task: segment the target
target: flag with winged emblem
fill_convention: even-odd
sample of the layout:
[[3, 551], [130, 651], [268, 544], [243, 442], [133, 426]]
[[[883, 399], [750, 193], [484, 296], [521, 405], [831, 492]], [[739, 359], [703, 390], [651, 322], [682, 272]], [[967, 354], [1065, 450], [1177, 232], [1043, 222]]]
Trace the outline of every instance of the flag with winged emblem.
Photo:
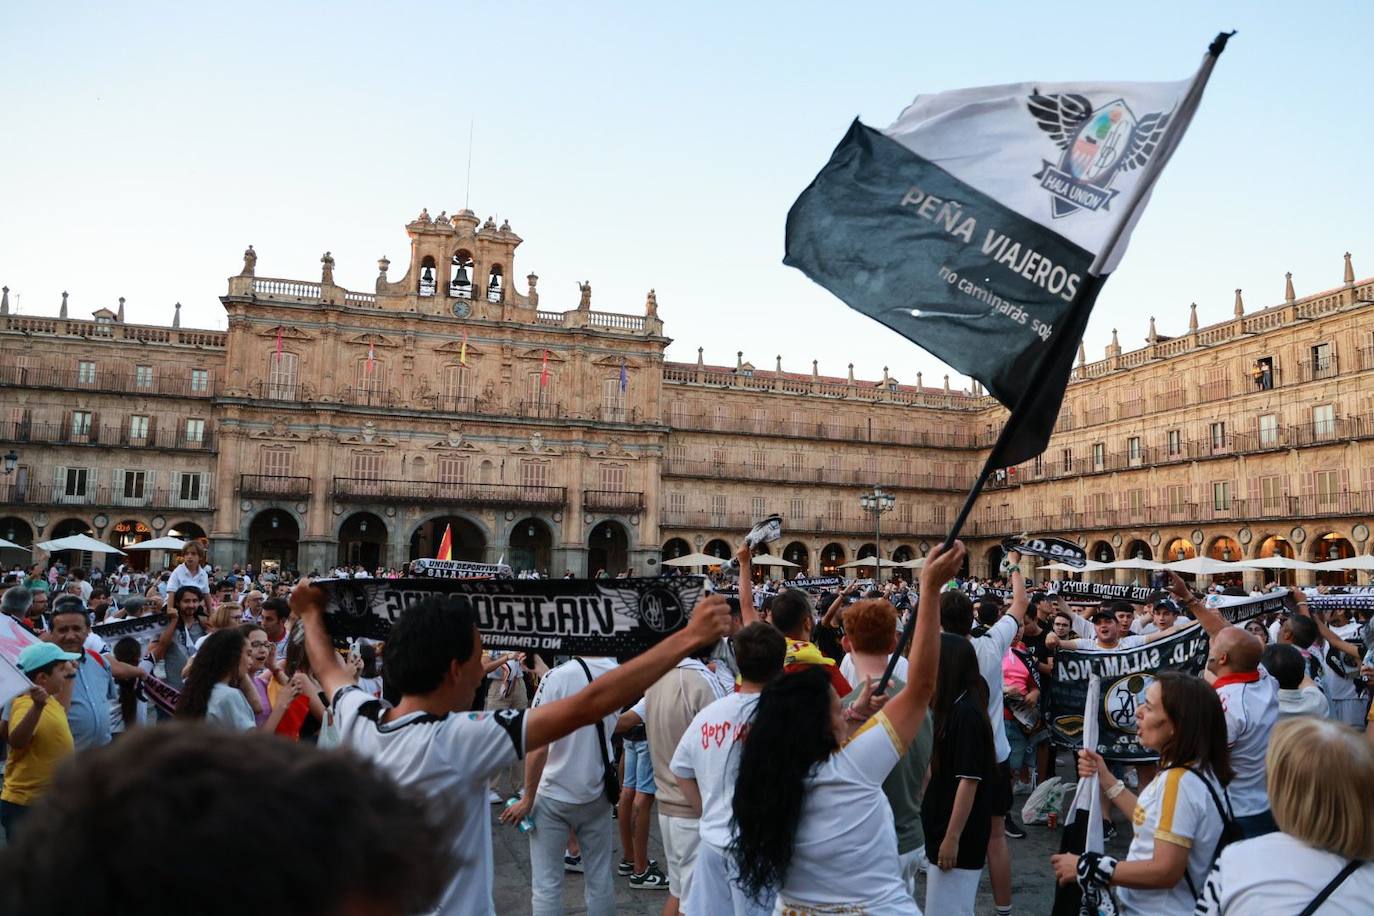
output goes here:
[[1227, 34], [1213, 41], [1199, 71], [1189, 80], [1159, 83], [1025, 83], [965, 89], [917, 97], [892, 125], [879, 132], [855, 120], [828, 162], [788, 212], [784, 263], [798, 268], [855, 309], [898, 332], [962, 373], [977, 379], [1012, 413], [988, 462], [991, 469], [1014, 465], [1043, 452], [1056, 420], [1075, 354], [1103, 279], [1118, 263], [1155, 183], [1190, 123]]

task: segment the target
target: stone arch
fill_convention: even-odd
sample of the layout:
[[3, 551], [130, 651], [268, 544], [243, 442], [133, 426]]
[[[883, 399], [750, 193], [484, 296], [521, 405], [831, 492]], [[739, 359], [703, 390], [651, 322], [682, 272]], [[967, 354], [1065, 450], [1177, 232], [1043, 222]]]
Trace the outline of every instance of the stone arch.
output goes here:
[[550, 575], [553, 546], [555, 542], [554, 531], [547, 520], [534, 516], [529, 516], [515, 522], [508, 531], [507, 544], [507, 561], [513, 572], [536, 571], [543, 575]]
[[900, 563], [908, 562], [916, 558], [916, 549], [909, 545], [903, 544], [897, 547], [892, 553], [892, 561]]
[[794, 578], [799, 575], [809, 575], [810, 565], [810, 552], [806, 544], [800, 541], [793, 541], [787, 545], [781, 554], [782, 558], [797, 564], [797, 568], [783, 568], [786, 578]]
[[1125, 553], [1125, 559], [1141, 559], [1150, 561], [1154, 561], [1153, 549], [1147, 540], [1141, 539], [1134, 539], [1128, 543]]
[[692, 552], [691, 546], [686, 539], [679, 537], [674, 537], [666, 541], [663, 545], [660, 552], [661, 559], [665, 561], [688, 555]]
[[[1312, 537], [1309, 547], [1310, 560], [1317, 563], [1341, 559], [1348, 559], [1359, 554], [1352, 542], [1338, 531], [1328, 531]], [[1351, 570], [1319, 570], [1314, 573], [1318, 585], [1354, 585], [1357, 581], [1356, 571]]]
[[414, 525], [409, 540], [408, 559], [432, 558], [436, 556], [446, 525], [452, 525], [452, 559], [474, 562], [487, 562], [487, 545], [492, 541], [487, 528], [481, 521], [464, 513], [448, 510], [427, 515]]
[[[1254, 538], [1254, 559], [1263, 559], [1276, 556], [1297, 559], [1297, 553], [1291, 541], [1278, 533], [1268, 533]], [[1260, 572], [1265, 583], [1276, 583], [1286, 586], [1296, 585], [1295, 571], [1290, 569], [1262, 569]]]
[[[31, 547], [34, 542], [34, 529], [28, 521], [17, 516], [0, 517], [0, 537], [23, 548]], [[26, 568], [34, 562], [32, 551], [16, 548], [0, 548], [0, 567], [7, 570], [16, 563], [21, 564]]]
[[342, 518], [335, 532], [335, 538], [338, 544], [337, 561], [339, 565], [356, 566], [360, 565], [370, 573], [385, 565], [385, 561], [389, 537], [389, 527], [385, 519], [374, 512], [364, 510], [354, 512]]
[[589, 572], [599, 569], [603, 569], [612, 576], [629, 569], [630, 535], [625, 525], [614, 519], [605, 519], [592, 528], [587, 540], [588, 556], [587, 566]]
[[153, 538], [153, 531], [147, 522], [134, 518], [122, 518], [112, 523], [107, 531], [107, 543], [116, 548], [126, 551], [127, 555], [120, 560], [117, 555], [107, 555], [94, 562], [99, 563], [111, 558], [127, 563], [130, 567], [142, 571], [147, 570], [150, 558], [148, 551], [128, 551], [129, 547]]
[[1001, 577], [1001, 564], [1005, 556], [1005, 552], [1000, 545], [994, 545], [987, 550], [985, 554], [985, 576], [989, 579], [996, 579]]
[[274, 568], [286, 571], [299, 569], [299, 542], [304, 527], [300, 518], [294, 511], [281, 507], [269, 507], [256, 512], [248, 522], [245, 533], [248, 544], [248, 561], [257, 571]]
[[826, 575], [843, 574], [839, 567], [846, 562], [847, 553], [843, 545], [836, 542], [831, 542], [822, 549], [819, 564], [821, 573]]
[[703, 553], [712, 556], [718, 557], [723, 560], [729, 560], [732, 555], [730, 544], [726, 541], [721, 539], [712, 539], [706, 543], [703, 549]]

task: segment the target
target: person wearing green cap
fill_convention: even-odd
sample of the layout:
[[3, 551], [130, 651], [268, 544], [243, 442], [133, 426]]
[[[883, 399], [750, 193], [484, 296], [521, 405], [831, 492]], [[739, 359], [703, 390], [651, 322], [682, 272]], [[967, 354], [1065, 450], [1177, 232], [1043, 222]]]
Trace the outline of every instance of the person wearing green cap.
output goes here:
[[11, 708], [8, 733], [8, 756], [5, 769], [5, 781], [0, 793], [0, 825], [11, 843], [20, 823], [32, 804], [45, 792], [59, 763], [74, 753], [74, 744], [66, 713], [72, 694], [76, 673], [74, 662], [80, 657], [48, 642], [40, 642], [26, 646], [19, 655], [16, 666], [35, 684], [28, 692], [15, 698]]

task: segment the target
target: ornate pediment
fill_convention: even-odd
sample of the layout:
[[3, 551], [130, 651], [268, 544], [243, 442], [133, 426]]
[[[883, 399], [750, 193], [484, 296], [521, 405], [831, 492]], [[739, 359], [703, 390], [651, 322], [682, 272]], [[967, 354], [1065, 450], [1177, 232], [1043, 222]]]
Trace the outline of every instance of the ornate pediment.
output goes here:
[[[613, 369], [618, 370], [622, 364], [622, 357], [606, 356], [591, 361], [593, 366]], [[627, 370], [637, 370], [642, 368], [642, 364], [636, 360], [627, 358], [623, 358], [623, 364]]]
[[384, 435], [379, 434], [375, 423], [369, 420], [364, 422], [359, 433], [354, 435], [344, 436], [339, 439], [341, 444], [350, 445], [363, 445], [379, 447], [393, 447], [397, 445], [396, 441]]
[[[461, 339], [454, 341], [450, 341], [434, 348], [434, 352], [446, 354], [461, 355], [463, 351], [463, 343]], [[486, 354], [486, 350], [469, 339], [466, 349], [466, 355], [469, 359]]]
[[369, 332], [347, 338], [343, 342], [347, 344], [357, 344], [365, 347], [372, 346], [379, 348], [398, 348], [403, 345], [398, 339], [374, 332]]
[[542, 362], [547, 351], [548, 356], [548, 362], [552, 365], [566, 362], [565, 358], [557, 352], [551, 349], [539, 348], [534, 349], [529, 349], [515, 355], [515, 358], [525, 360], [532, 360]]
[[455, 424], [447, 433], [446, 437], [435, 441], [426, 448], [430, 450], [439, 450], [447, 452], [480, 453], [484, 450], [467, 440], [461, 426]]
[[612, 438], [604, 447], [600, 448], [593, 447], [588, 450], [589, 457], [596, 458], [611, 458], [623, 460], [638, 460], [639, 455], [629, 451], [618, 438]]
[[291, 430], [284, 418], [278, 417], [272, 420], [269, 428], [255, 430], [249, 433], [249, 438], [256, 439], [271, 440], [281, 442], [305, 442], [307, 437]]
[[541, 434], [536, 432], [529, 437], [527, 444], [521, 445], [511, 449], [511, 454], [526, 456], [534, 456], [545, 457], [560, 456], [564, 453], [561, 448], [547, 444]]
[[267, 327], [258, 326], [255, 332], [257, 337], [275, 340], [279, 332], [283, 340], [309, 341], [314, 339], [314, 337], [296, 327], [283, 324], [279, 326]]

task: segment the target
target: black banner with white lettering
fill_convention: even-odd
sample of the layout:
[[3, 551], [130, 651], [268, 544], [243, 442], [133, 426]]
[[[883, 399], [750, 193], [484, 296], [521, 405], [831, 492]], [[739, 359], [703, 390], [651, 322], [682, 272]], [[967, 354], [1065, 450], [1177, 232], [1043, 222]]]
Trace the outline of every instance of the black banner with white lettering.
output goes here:
[[385, 639], [392, 625], [405, 610], [433, 597], [466, 595], [475, 613], [484, 648], [541, 651], [555, 654], [632, 657], [684, 626], [704, 589], [701, 576], [677, 576], [652, 578], [523, 580], [517, 579], [324, 579], [314, 582], [327, 593], [326, 625], [332, 637]]
[[1074, 542], [1052, 537], [1006, 537], [1001, 545], [1004, 551], [1015, 551], [1024, 555], [1031, 555], [1049, 559], [1077, 569], [1086, 567], [1087, 558], [1085, 550]]
[[784, 586], [790, 588], [795, 588], [807, 590], [818, 590], [835, 589], [841, 587], [843, 583], [842, 577], [836, 576], [823, 576], [821, 577], [799, 577], [785, 581]]
[[427, 578], [461, 579], [468, 578], [492, 578], [509, 577], [512, 571], [510, 566], [502, 564], [487, 564], [474, 562], [430, 559], [418, 559], [411, 562], [411, 575]]
[[111, 648], [122, 638], [131, 637], [138, 641], [143, 650], [161, 635], [170, 621], [170, 615], [165, 613], [145, 616], [111, 620], [92, 626], [92, 632]]
[[1146, 604], [1166, 595], [1161, 590], [1149, 587], [1082, 582], [1073, 580], [1062, 580], [1057, 583], [1057, 593], [1069, 597], [1087, 598], [1097, 600], [1123, 600], [1138, 604]]
[[[1055, 671], [1046, 691], [1045, 717], [1052, 739], [1061, 746], [1076, 747], [1081, 743], [1084, 710], [1090, 675], [1097, 674], [1103, 686], [1098, 709], [1098, 752], [1110, 761], [1139, 762], [1156, 759], [1157, 755], [1138, 743], [1135, 710], [1160, 672], [1171, 670], [1198, 676], [1204, 668], [1209, 638], [1199, 626], [1189, 626], [1172, 635], [1134, 649], [1110, 651], [1060, 650], [1055, 657]], [[1283, 608], [1283, 595], [1233, 600], [1215, 609], [1229, 622], [1239, 625], [1262, 614], [1275, 612]]]

